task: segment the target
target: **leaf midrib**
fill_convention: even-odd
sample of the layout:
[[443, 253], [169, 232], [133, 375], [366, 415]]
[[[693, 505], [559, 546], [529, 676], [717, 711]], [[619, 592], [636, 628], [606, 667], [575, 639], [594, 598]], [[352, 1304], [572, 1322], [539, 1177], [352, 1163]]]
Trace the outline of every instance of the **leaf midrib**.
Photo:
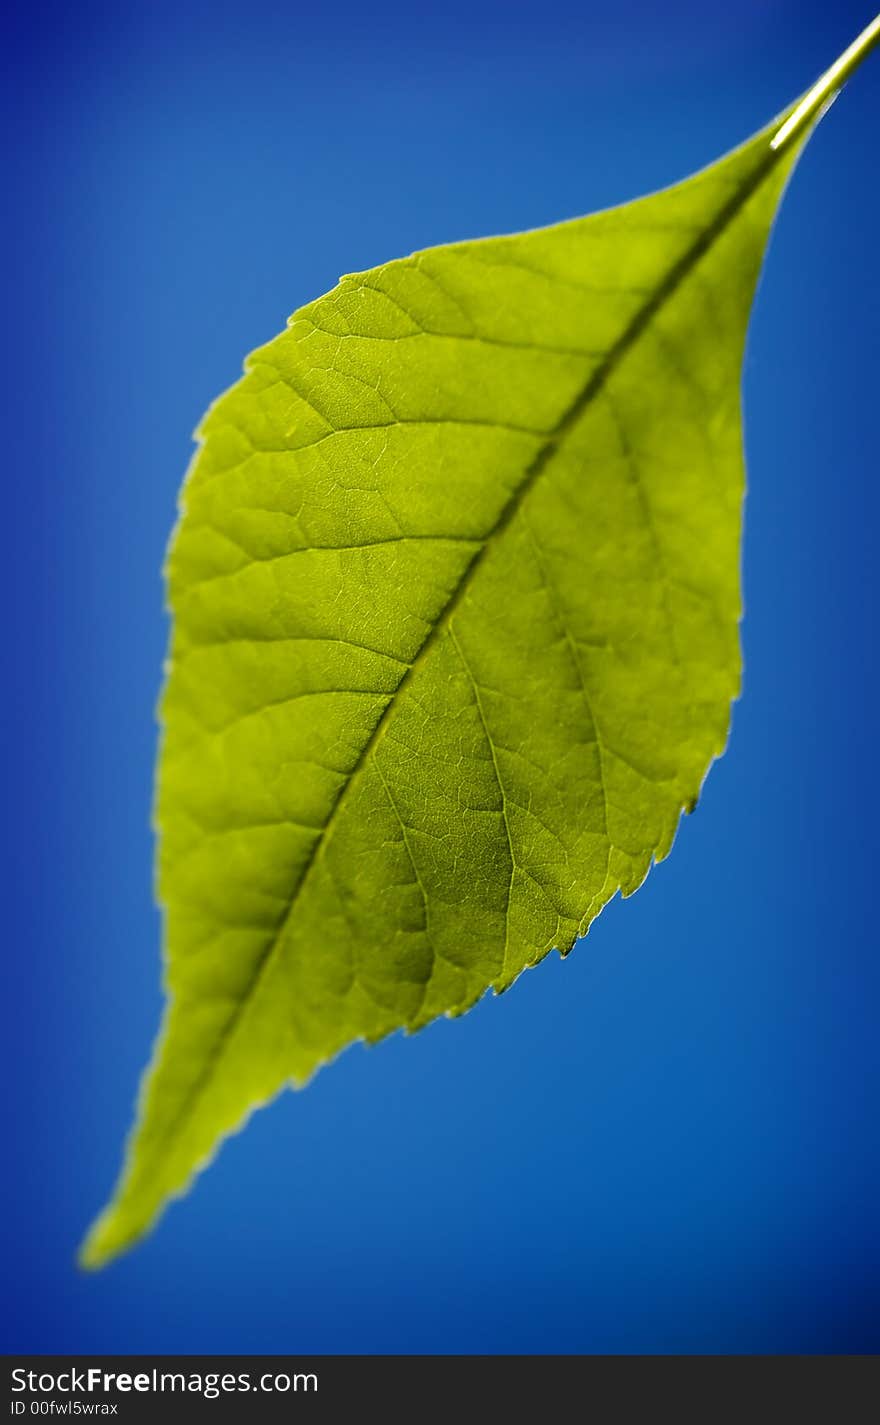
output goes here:
[[445, 605], [395, 689], [337, 795], [322, 829], [318, 832], [286, 910], [256, 964], [248, 986], [188, 1094], [156, 1146], [163, 1149], [195, 1109], [271, 964], [349, 790], [357, 781], [381, 737], [400, 696], [445, 629], [492, 543], [506, 532], [528, 494], [579, 419], [607, 384], [608, 380], [654, 318], [743, 209], [783, 155], [783, 150], [774, 150], [768, 148], [753, 171], [721, 207], [715, 217], [672, 266], [575, 397], [525, 469], [522, 480], [511, 493], [493, 526], [468, 560]]

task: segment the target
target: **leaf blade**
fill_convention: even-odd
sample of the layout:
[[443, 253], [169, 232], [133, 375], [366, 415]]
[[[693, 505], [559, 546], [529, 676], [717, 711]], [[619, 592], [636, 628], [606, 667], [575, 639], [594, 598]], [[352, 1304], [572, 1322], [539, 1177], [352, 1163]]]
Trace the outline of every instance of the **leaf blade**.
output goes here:
[[[532, 234], [436, 249], [354, 278], [296, 315], [289, 330], [252, 357], [244, 380], [208, 413], [169, 570], [176, 633], [164, 708], [160, 892], [167, 908], [171, 1010], [121, 1193], [86, 1245], [85, 1262], [96, 1265], [130, 1243], [254, 1105], [309, 1073], [355, 1037], [373, 1038], [469, 1007], [489, 985], [501, 990], [555, 946], [565, 953], [615, 891], [630, 894], [670, 847], [681, 808], [694, 801], [710, 760], [722, 749], [739, 674], [737, 553], [742, 482], [737, 379], [748, 308], [769, 224], [795, 148], [769, 158], [769, 130], [697, 178], [635, 205]], [[698, 378], [680, 349], [697, 341], [709, 299], [691, 281], [737, 234], [738, 246], [707, 286], [726, 342], [701, 344]], [[574, 512], [592, 540], [585, 601], [582, 541], [567, 523]], [[672, 432], [681, 452], [671, 484], [663, 455]], [[556, 725], [534, 728], [550, 689]], [[707, 456], [722, 469], [716, 488], [706, 491]], [[688, 504], [705, 513], [688, 528]]]

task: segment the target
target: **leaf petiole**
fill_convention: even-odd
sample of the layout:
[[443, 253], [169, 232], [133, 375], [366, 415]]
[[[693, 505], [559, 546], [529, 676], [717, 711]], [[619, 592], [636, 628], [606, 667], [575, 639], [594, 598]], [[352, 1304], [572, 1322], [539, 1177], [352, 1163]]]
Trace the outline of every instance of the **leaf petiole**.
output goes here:
[[880, 42], [880, 15], [879, 13], [834, 63], [816, 82], [785, 120], [771, 141], [770, 148], [775, 151], [779, 151], [802, 131], [810, 122], [833, 102], [847, 81], [874, 47]]

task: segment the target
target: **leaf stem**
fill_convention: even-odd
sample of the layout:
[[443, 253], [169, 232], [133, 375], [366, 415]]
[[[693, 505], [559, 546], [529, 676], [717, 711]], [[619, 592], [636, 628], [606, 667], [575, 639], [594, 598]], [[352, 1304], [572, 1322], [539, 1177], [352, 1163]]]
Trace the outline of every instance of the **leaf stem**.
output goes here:
[[878, 15], [860, 34], [827, 71], [816, 82], [785, 120], [771, 141], [771, 150], [778, 151], [800, 134], [803, 129], [835, 99], [845, 83], [875, 46], [880, 42], [880, 15]]

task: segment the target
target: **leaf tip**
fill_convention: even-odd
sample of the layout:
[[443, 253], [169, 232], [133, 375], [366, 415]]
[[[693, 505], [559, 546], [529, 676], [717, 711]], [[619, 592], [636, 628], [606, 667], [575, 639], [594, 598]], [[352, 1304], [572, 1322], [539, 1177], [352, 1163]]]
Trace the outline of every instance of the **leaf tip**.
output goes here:
[[112, 1207], [108, 1207], [98, 1217], [88, 1231], [78, 1251], [76, 1259], [77, 1265], [82, 1271], [93, 1272], [101, 1269], [124, 1251], [134, 1241], [134, 1234], [120, 1230], [118, 1216]]

